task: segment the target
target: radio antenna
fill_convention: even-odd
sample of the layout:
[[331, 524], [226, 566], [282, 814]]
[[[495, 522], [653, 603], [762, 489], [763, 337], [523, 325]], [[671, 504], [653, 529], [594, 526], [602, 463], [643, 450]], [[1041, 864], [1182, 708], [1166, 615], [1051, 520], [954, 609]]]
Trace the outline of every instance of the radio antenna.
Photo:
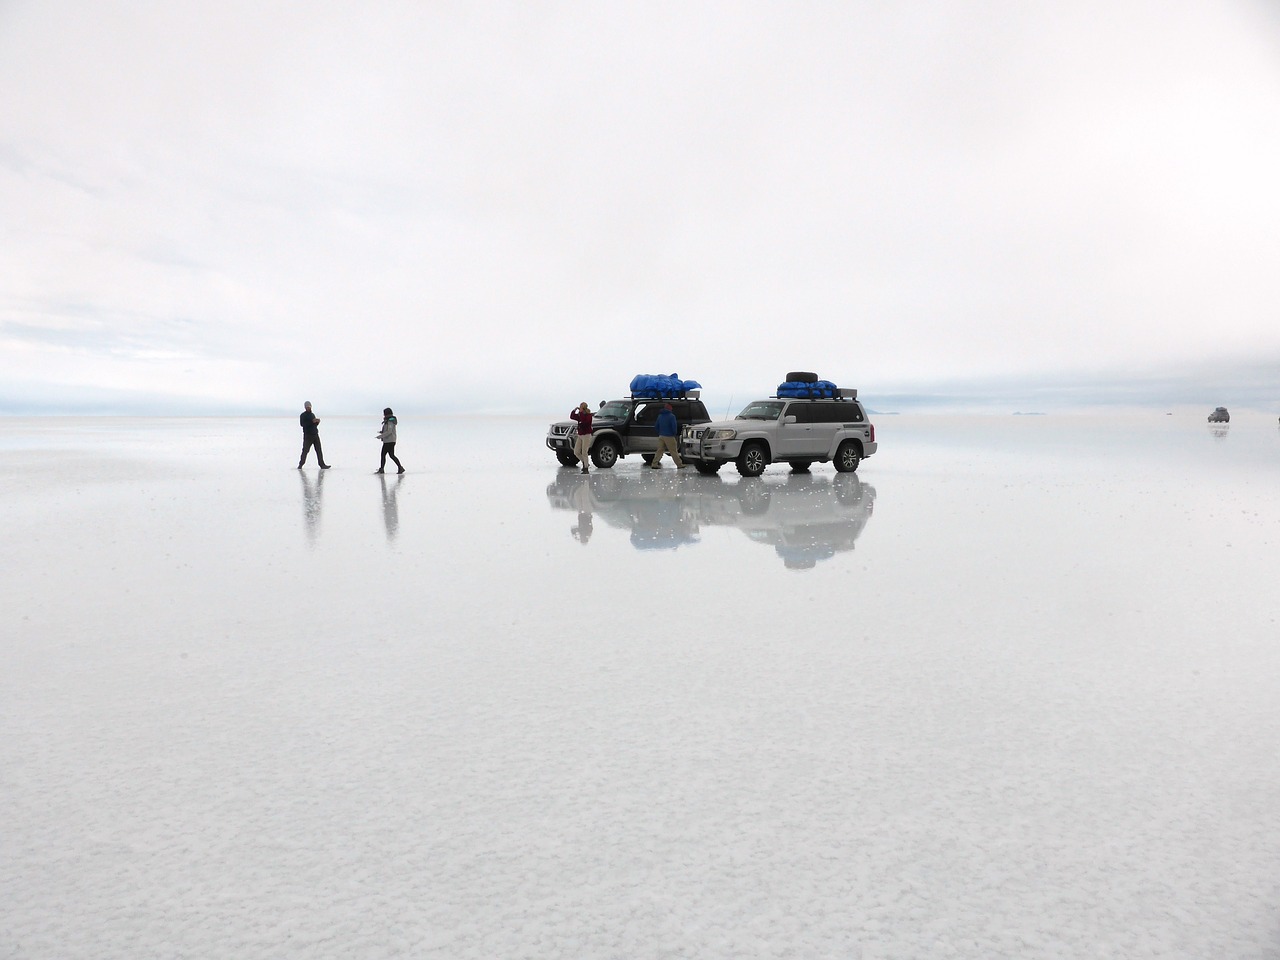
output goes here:
[[726, 409], [726, 414], [724, 419], [726, 420], [730, 419], [730, 415], [732, 406], [733, 395], [730, 395], [729, 402]]

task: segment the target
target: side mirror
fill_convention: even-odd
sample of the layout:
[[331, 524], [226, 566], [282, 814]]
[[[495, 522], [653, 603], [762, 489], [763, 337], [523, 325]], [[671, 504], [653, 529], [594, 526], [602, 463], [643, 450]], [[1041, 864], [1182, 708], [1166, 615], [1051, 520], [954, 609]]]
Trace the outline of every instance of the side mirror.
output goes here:
[[794, 415], [786, 415], [783, 420], [784, 424], [795, 424], [797, 421], [797, 417]]

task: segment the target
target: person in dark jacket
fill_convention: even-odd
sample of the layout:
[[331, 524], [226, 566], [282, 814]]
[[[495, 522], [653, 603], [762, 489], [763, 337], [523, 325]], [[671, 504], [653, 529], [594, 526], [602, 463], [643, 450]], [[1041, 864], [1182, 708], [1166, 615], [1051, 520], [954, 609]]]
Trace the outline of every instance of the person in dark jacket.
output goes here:
[[325, 463], [318, 431], [319, 419], [313, 414], [311, 401], [306, 401], [304, 405], [304, 411], [300, 414], [299, 419], [303, 434], [303, 446], [297, 469], [302, 469], [312, 448], [316, 451], [317, 460], [321, 469], [329, 469], [330, 465]]
[[569, 417], [577, 423], [577, 434], [574, 446], [574, 452], [581, 464], [581, 472], [585, 474], [589, 472], [587, 460], [593, 440], [593, 416], [587, 404], [584, 400], [578, 407], [571, 411]]
[[676, 438], [679, 431], [679, 425], [670, 403], [664, 405], [656, 420], [657, 440], [657, 448], [650, 465], [654, 469], [660, 469], [660, 461], [664, 451], [669, 452], [678, 469], [686, 466], [680, 458], [677, 447]]
[[403, 474], [405, 470], [395, 454], [395, 448], [397, 440], [397, 419], [394, 415], [392, 409], [388, 407], [383, 409], [384, 417], [379, 434], [375, 436], [383, 441], [380, 465], [375, 474], [384, 474], [387, 457], [390, 457], [395, 463], [398, 468], [398, 473]]

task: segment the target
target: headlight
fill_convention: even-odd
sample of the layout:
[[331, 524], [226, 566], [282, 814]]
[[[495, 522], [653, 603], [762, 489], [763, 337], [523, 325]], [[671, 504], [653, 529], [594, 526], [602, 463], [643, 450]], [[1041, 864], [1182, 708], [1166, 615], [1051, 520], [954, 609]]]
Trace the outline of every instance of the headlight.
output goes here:
[[729, 428], [709, 431], [705, 439], [710, 440], [730, 440], [736, 438], [736, 430]]

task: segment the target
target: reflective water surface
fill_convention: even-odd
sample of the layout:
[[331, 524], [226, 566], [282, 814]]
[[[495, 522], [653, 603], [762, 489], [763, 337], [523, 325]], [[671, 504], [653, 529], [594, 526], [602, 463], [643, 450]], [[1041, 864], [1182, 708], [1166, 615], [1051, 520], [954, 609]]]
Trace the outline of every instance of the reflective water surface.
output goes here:
[[7, 811], [0, 842], [0, 957], [272, 956], [276, 957], [1063, 956], [1280, 956], [1280, 724], [1275, 559], [1280, 540], [1280, 432], [1272, 415], [1234, 412], [1231, 424], [1206, 426], [1203, 413], [1070, 417], [875, 417], [880, 450], [853, 475], [772, 467], [759, 479], [646, 470], [635, 457], [587, 476], [560, 467], [541, 443], [548, 419], [400, 419], [401, 475], [376, 475], [378, 419], [320, 415], [328, 471], [297, 469], [297, 420], [0, 420], [0, 597], [6, 617], [0, 656], [0, 785]]

